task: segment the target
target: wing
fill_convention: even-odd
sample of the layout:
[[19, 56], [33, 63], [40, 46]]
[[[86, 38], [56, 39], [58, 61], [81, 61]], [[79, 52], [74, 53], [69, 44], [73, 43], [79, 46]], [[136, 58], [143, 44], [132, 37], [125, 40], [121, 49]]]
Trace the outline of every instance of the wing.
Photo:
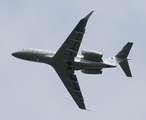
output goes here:
[[84, 104], [84, 100], [80, 89], [78, 81], [76, 77], [76, 74], [75, 76], [73, 71], [63, 70], [59, 68], [55, 68], [56, 71], [62, 81], [70, 94], [78, 106], [78, 107], [82, 109], [86, 109]]
[[77, 55], [78, 51], [79, 48], [84, 34], [85, 32], [85, 27], [87, 22], [89, 18], [93, 12], [92, 10], [92, 12], [88, 14], [85, 18], [81, 19], [79, 22], [70, 34], [62, 45], [59, 49], [54, 56], [54, 59], [56, 62], [61, 60], [65, 59], [73, 61], [75, 56]]
[[[87, 22], [93, 11], [92, 12], [88, 14], [85, 18], [81, 19], [79, 22], [70, 34], [62, 45], [53, 57], [52, 60], [53, 60], [53, 64], [52, 65], [56, 71], [60, 78], [71, 95], [74, 100], [81, 109], [86, 109], [84, 103], [83, 97], [79, 86], [78, 81], [76, 77], [76, 75], [74, 75], [74, 70], [72, 62], [74, 62], [74, 57], [76, 57], [79, 48], [85, 31], [85, 27]], [[65, 69], [66, 68], [68, 69]]]

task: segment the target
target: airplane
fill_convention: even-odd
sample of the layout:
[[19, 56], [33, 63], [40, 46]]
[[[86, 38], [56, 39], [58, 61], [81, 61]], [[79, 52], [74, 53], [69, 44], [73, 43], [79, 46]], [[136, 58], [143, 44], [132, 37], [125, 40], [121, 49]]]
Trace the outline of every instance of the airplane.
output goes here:
[[102, 69], [105, 68], [113, 68], [117, 66], [117, 64], [119, 64], [127, 76], [128, 77], [132, 77], [128, 62], [129, 61], [126, 61], [131, 59], [127, 57], [133, 44], [132, 42], [128, 42], [122, 49], [122, 50], [113, 57], [103, 60], [102, 58], [103, 54], [100, 53], [92, 50], [87, 49], [83, 49], [82, 52], [82, 56], [77, 55], [83, 36], [85, 32], [85, 27], [89, 18], [93, 12], [92, 10], [86, 17], [85, 17], [79, 21], [79, 22], [64, 42], [57, 52], [53, 52], [44, 50], [35, 49], [31, 48], [25, 49], [12, 53], [13, 56], [21, 59], [31, 61], [45, 63], [51, 65], [55, 70], [67, 89], [70, 94], [80, 109], [86, 109], [84, 102], [83, 96], [76, 76], [74, 73], [77, 70], [81, 70], [82, 73], [89, 74], [102, 74]]

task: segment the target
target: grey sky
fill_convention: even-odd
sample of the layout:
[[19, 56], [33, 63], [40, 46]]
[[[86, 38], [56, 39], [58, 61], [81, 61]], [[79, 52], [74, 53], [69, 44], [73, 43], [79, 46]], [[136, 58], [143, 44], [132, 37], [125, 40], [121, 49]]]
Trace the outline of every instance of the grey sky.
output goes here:
[[[73, 120], [139, 120], [146, 120], [146, 79], [145, 75], [146, 43], [146, 17], [145, 13], [146, 9], [146, 0], [109, 0], [104, 0], [100, 1], [94, 0], [63, 0], [59, 1], [43, 0], [0, 0], [0, 48], [1, 54], [0, 71], [1, 75], [0, 80], [0, 120], [46, 120], [50, 119], [57, 120], [64, 120], [68, 119]], [[79, 109], [71, 97], [52, 67], [48, 65], [19, 60], [11, 56], [11, 53], [24, 48], [36, 48], [56, 51], [64, 41], [81, 18], [85, 17], [85, 16], [94, 9], [94, 12], [90, 18], [86, 27], [86, 34], [85, 34], [79, 51], [79, 55], [81, 54], [81, 50], [84, 48], [95, 50], [104, 54], [103, 58], [107, 58], [114, 55], [128, 42], [135, 42], [129, 56], [133, 59], [129, 62], [133, 77], [131, 78], [127, 78], [119, 66], [115, 69], [103, 69], [103, 75], [89, 75], [83, 74], [79, 71], [76, 72], [85, 101], [86, 108], [92, 111], [90, 112]]]

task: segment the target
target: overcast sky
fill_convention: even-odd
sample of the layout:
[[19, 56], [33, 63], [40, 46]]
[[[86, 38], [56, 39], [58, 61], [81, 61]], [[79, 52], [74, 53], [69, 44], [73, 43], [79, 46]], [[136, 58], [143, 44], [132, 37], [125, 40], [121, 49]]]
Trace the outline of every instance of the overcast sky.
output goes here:
[[[0, 66], [0, 120], [146, 120], [146, 66], [145, 62], [146, 56], [146, 6], [146, 0], [101, 0], [103, 1], [95, 0], [45, 0], [0, 0], [0, 49], [1, 53]], [[108, 58], [114, 56], [128, 42], [135, 42], [128, 57], [133, 58], [129, 62], [133, 77], [129, 78], [127, 77], [119, 66], [113, 69], [103, 69], [103, 75], [90, 75], [84, 74], [78, 71], [76, 73], [85, 102], [86, 108], [92, 111], [87, 111], [79, 109], [54, 70], [51, 66], [45, 64], [29, 62], [14, 58], [10, 53], [26, 48], [35, 48], [56, 51], [64, 41], [82, 17], [83, 18], [94, 9], [94, 12], [87, 23], [86, 30], [86, 34], [85, 34], [78, 54], [81, 55], [81, 50], [85, 48], [97, 51], [104, 54], [103, 58]]]

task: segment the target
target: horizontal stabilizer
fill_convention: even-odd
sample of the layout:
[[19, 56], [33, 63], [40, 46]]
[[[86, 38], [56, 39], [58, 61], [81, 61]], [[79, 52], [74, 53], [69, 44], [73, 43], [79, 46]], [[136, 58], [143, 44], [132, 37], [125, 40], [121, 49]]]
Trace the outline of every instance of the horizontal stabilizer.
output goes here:
[[123, 48], [115, 57], [126, 58], [127, 58], [128, 55], [131, 48], [133, 44], [134, 43], [128, 42]]
[[128, 58], [128, 55], [130, 51], [133, 44], [132, 42], [128, 42], [122, 49], [119, 53], [118, 51], [118, 53], [115, 57], [116, 64], [117, 62], [119, 64], [126, 75], [128, 77], [132, 77], [130, 69], [128, 62], [129, 59], [130, 61], [130, 58]]
[[132, 77], [131, 73], [128, 62], [126, 59], [125, 61], [124, 61], [120, 63], [119, 63], [121, 67], [127, 76], [128, 77]]

